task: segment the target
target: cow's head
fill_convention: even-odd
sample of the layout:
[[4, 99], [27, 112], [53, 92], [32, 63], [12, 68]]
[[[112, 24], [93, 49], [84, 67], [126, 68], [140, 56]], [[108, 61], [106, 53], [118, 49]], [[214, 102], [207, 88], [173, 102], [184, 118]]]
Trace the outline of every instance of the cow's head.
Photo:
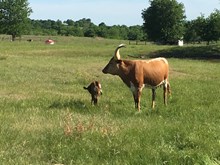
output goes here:
[[102, 72], [106, 74], [108, 73], [114, 75], [118, 75], [119, 69], [119, 65], [121, 62], [121, 60], [119, 50], [121, 47], [126, 47], [124, 46], [126, 45], [122, 44], [120, 45], [116, 48], [114, 56], [111, 58], [109, 62], [102, 71]]

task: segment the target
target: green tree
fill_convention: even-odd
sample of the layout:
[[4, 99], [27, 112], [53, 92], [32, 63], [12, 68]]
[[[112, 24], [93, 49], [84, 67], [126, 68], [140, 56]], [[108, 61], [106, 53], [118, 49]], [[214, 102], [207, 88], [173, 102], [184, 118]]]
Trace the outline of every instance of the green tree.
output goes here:
[[200, 42], [202, 41], [203, 31], [205, 30], [203, 30], [205, 26], [205, 20], [204, 16], [201, 16], [197, 18], [197, 19], [189, 21], [188, 20], [185, 24], [185, 26], [184, 41], [189, 43], [192, 42], [190, 43]]
[[122, 39], [127, 40], [128, 38], [129, 28], [125, 25], [121, 25], [119, 28], [119, 34], [120, 32], [119, 36], [120, 34], [120, 39]]
[[71, 19], [69, 19], [63, 22], [65, 23], [69, 26], [74, 26], [74, 21]]
[[181, 38], [183, 37], [184, 31], [184, 26], [185, 14], [184, 5], [181, 3], [179, 3], [175, 0], [150, 0], [150, 7], [142, 11], [142, 17], [144, 21], [144, 30], [147, 34], [149, 39], [153, 41], [157, 41], [165, 43], [176, 41]]
[[136, 40], [136, 41], [140, 40], [144, 40], [144, 34], [141, 26], [135, 25], [137, 26], [133, 26], [129, 27], [128, 39], [131, 40]]
[[218, 41], [220, 37], [220, 10], [215, 10], [215, 11], [211, 13], [209, 17], [206, 19], [206, 23], [204, 29], [204, 31], [203, 34], [204, 32], [203, 39], [208, 42], [207, 43], [208, 45], [210, 41]]
[[83, 37], [84, 35], [83, 30], [79, 27], [74, 27], [73, 32], [73, 36]]
[[206, 24], [207, 24], [206, 19], [204, 16], [205, 15], [200, 15], [202, 16], [196, 17], [198, 18], [192, 21], [193, 26], [193, 30], [194, 30], [196, 34], [198, 39], [199, 39], [199, 43], [200, 41], [204, 41], [204, 37], [205, 33], [204, 35]]
[[25, 31], [28, 27], [29, 20], [28, 17], [29, 17], [32, 10], [29, 6], [29, 4], [27, 0], [0, 0], [0, 28], [3, 33], [10, 35], [12, 35], [12, 41], [14, 41], [17, 36], [21, 36]]
[[87, 37], [95, 37], [96, 35], [95, 28], [93, 27], [86, 29], [84, 33], [84, 36]]
[[218, 10], [213, 11], [208, 18], [205, 18], [204, 15], [197, 17], [197, 19], [190, 21], [188, 21], [185, 25], [186, 29], [184, 37], [184, 40], [188, 42], [202, 41], [206, 41], [208, 45], [211, 41], [218, 41], [220, 38], [220, 11]]
[[113, 25], [115, 26], [110, 27], [108, 30], [108, 38], [113, 39], [120, 39], [120, 31], [119, 26]]
[[108, 28], [104, 22], [103, 22], [99, 24], [98, 27], [97, 35], [100, 37], [106, 38], [108, 34], [108, 32], [107, 34]]

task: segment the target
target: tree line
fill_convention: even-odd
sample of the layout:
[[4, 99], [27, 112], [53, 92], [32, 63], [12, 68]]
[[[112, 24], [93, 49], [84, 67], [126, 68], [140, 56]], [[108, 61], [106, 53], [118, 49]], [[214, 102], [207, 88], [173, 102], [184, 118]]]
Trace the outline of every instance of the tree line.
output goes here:
[[195, 43], [196, 42], [201, 43], [199, 42], [206, 41], [208, 45], [211, 42], [217, 42], [220, 38], [220, 10], [217, 10], [217, 9], [213, 12], [206, 18], [202, 15], [198, 17], [197, 18], [197, 19], [190, 21], [186, 21], [185, 23], [185, 27], [184, 40], [187, 42]]
[[202, 15], [193, 20], [186, 20], [184, 5], [185, 4], [177, 2], [177, 0], [150, 0], [150, 7], [142, 10], [143, 25], [128, 26], [124, 25], [118, 25], [108, 26], [103, 22], [96, 26], [89, 18], [84, 18], [77, 21], [70, 19], [64, 21], [56, 20], [58, 21], [50, 20], [33, 20], [29, 18], [30, 14], [33, 12], [27, 0], [0, 0], [0, 34], [5, 34], [12, 35], [12, 40], [15, 40], [15, 38], [25, 34], [34, 35], [58, 35], [67, 36], [90, 37], [100, 37], [113, 39], [136, 40], [152, 41], [164, 44], [172, 44], [180, 40], [191, 43], [206, 41], [208, 45], [211, 41], [218, 41], [220, 38], [220, 10], [215, 9], [208, 17]]
[[108, 26], [104, 23], [103, 22], [98, 25], [96, 25], [89, 19], [84, 18], [77, 21], [75, 21], [71, 19], [64, 21], [63, 22], [59, 20], [56, 21], [52, 20], [30, 20], [30, 26], [28, 32], [27, 30], [27, 34], [34, 35], [57, 35], [68, 36], [87, 37], [100, 37], [114, 39], [136, 40], [144, 40], [144, 33], [142, 27], [143, 26], [138, 25], [132, 26], [120, 25]]

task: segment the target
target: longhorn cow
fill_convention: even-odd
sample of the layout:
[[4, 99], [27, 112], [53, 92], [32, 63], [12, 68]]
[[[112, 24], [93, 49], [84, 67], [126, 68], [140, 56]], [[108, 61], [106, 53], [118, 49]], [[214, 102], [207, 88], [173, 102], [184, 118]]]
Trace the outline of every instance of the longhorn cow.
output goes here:
[[131, 90], [133, 94], [135, 105], [135, 106], [138, 110], [139, 113], [140, 111], [140, 102], [142, 90], [145, 86], [150, 87], [152, 90], [152, 108], [156, 107], [155, 106], [156, 88], [160, 86], [163, 86], [163, 90], [164, 104], [167, 105], [167, 92], [171, 93], [170, 89], [170, 85], [168, 81], [169, 70], [169, 66], [168, 61], [164, 58], [162, 58], [162, 57], [149, 60], [122, 60], [120, 56], [119, 49], [126, 46], [123, 43], [116, 48], [114, 56], [111, 58], [109, 62], [102, 71], [105, 74], [110, 74], [119, 76], [122, 80]]

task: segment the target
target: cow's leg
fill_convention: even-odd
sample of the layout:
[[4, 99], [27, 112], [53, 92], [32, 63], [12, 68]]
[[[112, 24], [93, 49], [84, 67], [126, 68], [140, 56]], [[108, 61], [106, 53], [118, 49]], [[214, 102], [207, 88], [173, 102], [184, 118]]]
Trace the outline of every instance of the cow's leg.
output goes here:
[[163, 92], [164, 104], [167, 105], [167, 96], [168, 82], [166, 80], [163, 86]]
[[139, 113], [140, 111], [140, 103], [142, 91], [142, 88], [136, 88], [134, 89], [136, 90], [132, 91], [134, 99], [135, 104], [135, 108], [137, 108]]
[[138, 110], [139, 112], [140, 107], [139, 103], [139, 99], [138, 94], [139, 96], [138, 91], [138, 90], [136, 87], [135, 90], [133, 92], [133, 96], [135, 104], [135, 108], [139, 109]]
[[138, 112], [140, 112], [140, 104], [141, 100], [142, 88], [138, 88], [137, 93], [137, 100]]
[[131, 82], [130, 81], [131, 86], [130, 87], [131, 91], [132, 91], [135, 104], [135, 108], [139, 109], [138, 110], [139, 113], [140, 111], [140, 102], [141, 98], [142, 90], [144, 87], [144, 85], [138, 85], [138, 88], [137, 86], [133, 86], [135, 85]]
[[135, 108], [138, 108], [138, 104], [137, 93], [137, 89], [131, 81], [130, 83], [130, 89], [132, 92], [135, 105]]
[[154, 110], [155, 105], [156, 91], [157, 90], [153, 88], [152, 91], [152, 107]]
[[171, 88], [169, 82], [167, 80], [167, 91], [169, 95], [170, 97], [171, 95]]
[[133, 96], [135, 105], [135, 108], [138, 108], [137, 93], [135, 92], [133, 92]]

